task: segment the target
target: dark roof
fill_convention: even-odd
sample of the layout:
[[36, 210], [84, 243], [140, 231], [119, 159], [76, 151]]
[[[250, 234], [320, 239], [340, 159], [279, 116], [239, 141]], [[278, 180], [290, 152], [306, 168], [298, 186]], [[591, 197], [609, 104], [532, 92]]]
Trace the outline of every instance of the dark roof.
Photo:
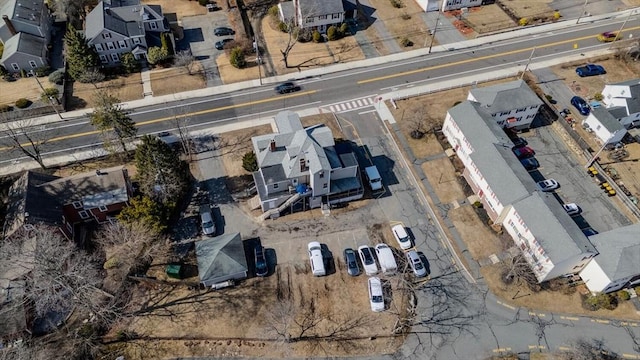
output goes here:
[[300, 11], [303, 17], [305, 18], [322, 15], [335, 14], [344, 13], [344, 8], [342, 0], [325, 0], [321, 1], [313, 0], [299, 0]]
[[210, 286], [225, 281], [235, 279], [243, 279], [247, 277], [248, 268], [243, 243], [241, 239], [240, 233], [232, 233], [196, 242], [195, 247], [198, 265], [198, 271], [201, 283], [206, 286]]

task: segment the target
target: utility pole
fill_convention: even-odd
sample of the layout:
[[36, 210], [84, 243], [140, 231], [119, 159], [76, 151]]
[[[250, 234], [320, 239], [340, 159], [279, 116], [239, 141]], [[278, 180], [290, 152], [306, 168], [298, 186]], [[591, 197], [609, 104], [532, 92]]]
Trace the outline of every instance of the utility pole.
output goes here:
[[582, 10], [576, 22], [576, 24], [578, 24], [580, 20], [585, 13], [587, 4], [588, 4], [588, 0], [585, 0], [585, 2], [583, 6]]
[[586, 164], [585, 167], [587, 169], [591, 166], [593, 162], [597, 159], [600, 154], [614, 137], [615, 137], [619, 130], [617, 130], [606, 140], [602, 146]]
[[[47, 96], [50, 103], [52, 107], [61, 120], [64, 120], [60, 113], [56, 107], [53, 101], [53, 96]], [[45, 92], [45, 90], [44, 88], [37, 77], [34, 71], [32, 70], [31, 69], [30, 73], [35, 79], [37, 83], [41, 89], [44, 95]]]
[[254, 47], [256, 52], [258, 67], [259, 77], [259, 81], [260, 85], [262, 85], [261, 72], [261, 68], [262, 60], [260, 54], [258, 41], [258, 37], [256, 36], [254, 39]]
[[432, 48], [433, 44], [438, 27], [440, 15], [441, 15], [441, 11], [439, 10], [438, 9], [438, 14], [436, 19], [436, 23], [431, 35], [431, 41], [429, 47], [428, 52], [430, 55]]
[[534, 47], [532, 50], [532, 51], [529, 58], [528, 59], [524, 69], [521, 76], [520, 75], [520, 79], [524, 79], [523, 78], [526, 72], [527, 71], [533, 56], [535, 52], [536, 48]]
[[622, 39], [622, 32], [627, 22], [631, 16], [633, 14], [637, 12], [637, 9], [632, 9], [634, 10], [631, 10], [620, 28], [616, 37], [616, 41], [618, 39]]

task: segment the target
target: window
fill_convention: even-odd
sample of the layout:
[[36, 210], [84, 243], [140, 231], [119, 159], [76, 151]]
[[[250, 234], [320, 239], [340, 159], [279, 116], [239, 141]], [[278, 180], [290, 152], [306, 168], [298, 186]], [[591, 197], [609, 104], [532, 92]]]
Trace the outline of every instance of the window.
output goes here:
[[140, 38], [136, 37], [134, 38], [132, 38], [133, 44], [140, 44], [141, 42]]
[[111, 56], [111, 60], [115, 62], [119, 62], [119, 58], [117, 53], [112, 53]]
[[108, 63], [108, 59], [107, 59], [106, 55], [99, 55], [100, 61], [103, 63]]
[[319, 178], [322, 178], [320, 179], [324, 178], [324, 172], [320, 172], [319, 174]]
[[111, 34], [107, 32], [106, 32], [102, 34], [103, 39], [109, 39], [111, 38]]
[[11, 65], [14, 71], [19, 71], [20, 69], [20, 68], [17, 63], [12, 63]]
[[276, 189], [278, 189], [279, 185], [280, 184], [275, 183], [274, 185], [273, 183], [273, 188]]
[[115, 48], [115, 46], [113, 42], [110, 42], [106, 43], [106, 44], [109, 50], [114, 50]]
[[88, 219], [89, 217], [89, 215], [87, 211], [85, 210], [83, 210], [78, 213], [82, 220], [83, 219]]
[[504, 112], [502, 112], [501, 111], [500, 116], [505, 116], [510, 114], [511, 112], [512, 111], [508, 111]]
[[82, 208], [82, 202], [78, 201], [74, 201], [73, 204], [74, 209], [78, 209]]
[[327, 18], [327, 15], [321, 15], [320, 14], [319, 19], [323, 20]]
[[99, 206], [99, 210], [102, 212], [106, 212], [108, 210], [107, 206], [101, 205], [103, 206]]
[[516, 113], [521, 112], [527, 111], [526, 110], [526, 108], [519, 108], [521, 109], [517, 109], [516, 112]]
[[31, 60], [30, 62], [29, 60], [29, 63], [32, 68], [36, 68], [37, 66], [36, 62]]
[[101, 52], [103, 51], [103, 47], [102, 44], [95, 44], [95, 47], [97, 51]]
[[342, 14], [333, 14], [332, 17], [332, 19], [340, 19], [341, 15]]
[[155, 21], [149, 23], [150, 27], [152, 30], [156, 30], [157, 29], [157, 25]]
[[307, 23], [312, 23], [314, 22], [314, 18], [308, 18], [304, 21]]
[[323, 189], [327, 189], [328, 188], [328, 184], [326, 183], [323, 184]]
[[118, 44], [119, 48], [127, 48], [127, 43], [125, 42], [127, 41], [122, 40], [118, 41]]

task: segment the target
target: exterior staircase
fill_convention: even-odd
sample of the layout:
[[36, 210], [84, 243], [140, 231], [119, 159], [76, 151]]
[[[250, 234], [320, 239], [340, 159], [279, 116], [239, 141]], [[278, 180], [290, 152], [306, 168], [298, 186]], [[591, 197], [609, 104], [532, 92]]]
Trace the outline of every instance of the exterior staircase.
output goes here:
[[296, 192], [295, 194], [294, 194], [290, 197], [282, 204], [277, 208], [271, 209], [266, 212], [265, 212], [258, 217], [258, 219], [262, 221], [274, 215], [278, 215], [285, 209], [300, 199], [302, 196], [301, 194]]
[[259, 195], [255, 195], [255, 196], [251, 198], [248, 202], [248, 206], [249, 205], [251, 210], [253, 210], [257, 209], [261, 207], [261, 200]]

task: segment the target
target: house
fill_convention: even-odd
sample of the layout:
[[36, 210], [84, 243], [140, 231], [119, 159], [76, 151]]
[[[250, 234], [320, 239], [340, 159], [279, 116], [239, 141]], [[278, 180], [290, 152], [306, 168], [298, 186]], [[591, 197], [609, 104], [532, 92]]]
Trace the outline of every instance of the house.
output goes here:
[[[169, 23], [164, 17], [160, 6], [143, 4], [136, 0], [120, 1], [101, 1], [87, 16], [85, 34], [89, 45], [95, 48], [103, 65], [108, 66], [115, 66], [119, 64], [124, 53], [131, 52], [137, 60], [145, 60], [148, 48], [154, 43], [158, 43], [157, 37], [161, 33], [170, 31]], [[171, 35], [171, 42], [175, 41]]]
[[342, 202], [362, 198], [363, 190], [357, 161], [348, 143], [335, 143], [331, 130], [322, 124], [304, 128], [298, 115], [290, 111], [277, 113], [275, 120], [277, 132], [252, 138], [253, 149], [256, 155], [259, 170], [253, 173], [257, 192], [255, 208], [261, 207], [264, 212], [274, 209], [284, 210], [286, 206], [300, 204], [304, 207], [308, 206], [312, 208], [319, 207], [323, 204]]
[[[331, 25], [340, 26], [345, 20], [345, 6], [342, 0], [327, 0], [323, 1], [303, 0], [294, 0], [292, 1], [282, 2], [278, 4], [280, 20], [287, 23], [292, 22], [298, 27], [304, 29], [315, 30], [324, 34]], [[354, 17], [358, 14], [355, 10], [349, 13]]]
[[522, 79], [490, 86], [470, 89], [467, 100], [481, 103], [483, 107], [487, 110], [498, 124], [502, 127], [511, 128], [517, 130], [529, 129], [543, 103]]
[[48, 8], [43, 0], [6, 0], [0, 7], [0, 15], [3, 19], [0, 23], [0, 40], [4, 45], [4, 49], [0, 63], [6, 70], [12, 73], [17, 73], [23, 70], [28, 71], [47, 65], [49, 61], [48, 46], [51, 38], [50, 29], [52, 21], [52, 17]]
[[195, 249], [197, 260], [200, 282], [206, 287], [232, 280], [237, 280], [246, 279], [248, 272], [248, 268], [243, 243], [239, 232], [231, 234], [225, 234], [220, 236], [199, 241], [195, 243]]
[[127, 170], [121, 166], [93, 172], [64, 177], [43, 174], [31, 171], [26, 172], [9, 188], [9, 199], [6, 219], [3, 231], [5, 236], [10, 236], [19, 229], [31, 230], [36, 224], [43, 224], [57, 226], [67, 238], [81, 242], [85, 240], [94, 225], [111, 221], [128, 203], [132, 195], [133, 191]]
[[531, 267], [539, 283], [565, 274], [579, 272], [597, 252], [576, 224], [566, 213], [559, 202], [550, 195], [542, 193], [538, 190], [534, 181], [518, 160], [511, 150], [513, 144], [484, 104], [467, 100], [449, 109], [443, 124], [443, 133], [465, 167], [463, 175], [474, 192], [479, 198], [493, 223], [500, 224], [511, 237]]
[[640, 79], [635, 79], [622, 82], [605, 85], [602, 92], [603, 98], [602, 102], [604, 103], [606, 108], [611, 114], [615, 118], [627, 129], [640, 127]]
[[620, 121], [613, 116], [609, 109], [603, 107], [599, 107], [591, 110], [591, 111], [587, 118], [582, 122], [583, 126], [588, 127], [596, 136], [602, 144], [614, 144], [620, 142], [627, 132], [627, 131]]
[[623, 288], [632, 287], [640, 285], [640, 243], [639, 239], [640, 229], [640, 224], [634, 224], [591, 236], [590, 240], [599, 251], [599, 255], [592, 260], [579, 274], [585, 284], [591, 292], [600, 292], [607, 293], [619, 290]]

